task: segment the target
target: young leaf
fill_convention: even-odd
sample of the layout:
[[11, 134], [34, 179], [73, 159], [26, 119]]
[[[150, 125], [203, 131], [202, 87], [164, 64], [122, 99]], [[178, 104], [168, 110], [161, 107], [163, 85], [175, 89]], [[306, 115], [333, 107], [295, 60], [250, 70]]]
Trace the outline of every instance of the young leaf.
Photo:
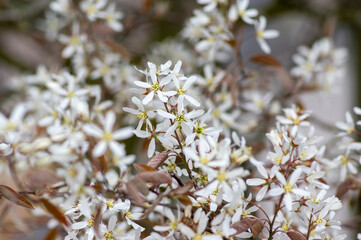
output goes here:
[[156, 169], [164, 163], [164, 161], [166, 161], [168, 157], [168, 154], [164, 152], [160, 152], [162, 153], [159, 153], [153, 157], [148, 161], [147, 166], [151, 167], [155, 169]]
[[189, 190], [193, 188], [193, 186], [192, 182], [189, 182], [187, 183], [183, 186], [178, 188], [173, 191], [172, 191], [167, 195], [172, 196], [180, 196], [186, 194]]
[[294, 231], [289, 231], [288, 233], [287, 231], [287, 236], [292, 240], [307, 240], [305, 236], [302, 234], [298, 232]]
[[155, 171], [157, 170], [152, 167], [142, 164], [133, 164], [135, 168], [138, 172], [151, 171]]
[[47, 233], [47, 234], [44, 239], [45, 240], [55, 240], [57, 238], [58, 232], [58, 228], [56, 227], [52, 229]]
[[251, 227], [252, 231], [253, 238], [255, 238], [256, 239], [259, 234], [260, 234], [264, 227], [264, 224], [260, 221], [257, 222]]
[[236, 229], [237, 232], [233, 235], [237, 235], [246, 231], [249, 229], [259, 221], [257, 218], [251, 217], [246, 217], [248, 218], [244, 218], [233, 224], [232, 225], [231, 227], [235, 229]]
[[138, 179], [135, 177], [134, 177], [126, 183], [126, 186], [127, 192], [130, 198], [136, 202], [137, 204], [142, 205], [145, 203], [143, 195], [142, 197], [141, 194], [147, 195], [145, 194], [148, 190], [149, 192], [147, 185], [146, 187], [146, 183], [140, 179]]
[[172, 181], [171, 177], [167, 174], [163, 172], [151, 172], [147, 171], [149, 172], [142, 172], [136, 175], [136, 177], [137, 177], [148, 183], [152, 183], [157, 185], [162, 184], [171, 184], [172, 182]]
[[251, 56], [250, 60], [257, 63], [264, 65], [276, 67], [281, 67], [282, 65], [278, 60], [271, 56], [267, 55], [256, 55], [252, 57]]
[[340, 199], [351, 189], [355, 188], [357, 186], [357, 182], [352, 178], [348, 178], [338, 186], [336, 193], [336, 197]]
[[45, 199], [41, 199], [40, 201], [46, 210], [57, 220], [61, 223], [67, 226], [69, 226], [69, 224], [63, 213], [53, 204], [47, 200]]
[[4, 185], [0, 185], [0, 196], [2, 196], [6, 198], [10, 201], [20, 206], [33, 209], [33, 207], [31, 203], [24, 197], [9, 187]]

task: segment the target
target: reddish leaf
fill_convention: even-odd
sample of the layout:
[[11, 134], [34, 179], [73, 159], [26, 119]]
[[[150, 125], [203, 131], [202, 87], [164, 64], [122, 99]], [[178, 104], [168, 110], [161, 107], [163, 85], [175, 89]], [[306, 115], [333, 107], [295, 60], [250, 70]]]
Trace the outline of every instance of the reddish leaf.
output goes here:
[[137, 177], [148, 183], [152, 183], [157, 185], [160, 184], [171, 184], [172, 182], [172, 181], [171, 177], [167, 174], [163, 172], [151, 172], [147, 171], [149, 172], [142, 172], [136, 175], [136, 177]]
[[100, 240], [101, 238], [100, 229], [99, 229], [102, 218], [102, 208], [100, 207], [97, 212], [94, 218], [94, 230], [96, 235]]
[[146, 192], [149, 191], [148, 187], [147, 187], [145, 182], [140, 179], [138, 179], [134, 177], [126, 183], [127, 192], [130, 198], [140, 205], [143, 205], [145, 201], [144, 202], [144, 197], [141, 196], [141, 194], [147, 195]]
[[246, 217], [248, 218], [244, 218], [233, 224], [232, 225], [231, 227], [235, 229], [236, 229], [237, 232], [233, 235], [237, 235], [246, 231], [249, 229], [259, 221], [257, 218], [251, 217]]
[[256, 55], [252, 57], [251, 56], [250, 60], [257, 63], [264, 65], [276, 67], [282, 67], [282, 64], [276, 59], [271, 56], [267, 55]]
[[45, 169], [40, 169], [36, 170], [31, 170], [27, 172], [23, 180], [27, 189], [30, 191], [35, 191], [35, 194], [39, 195], [45, 192], [49, 191], [48, 185], [49, 186], [53, 184], [54, 184], [60, 180], [60, 178], [53, 171]]
[[151, 167], [155, 169], [156, 169], [164, 163], [164, 161], [166, 161], [168, 157], [168, 154], [164, 152], [160, 152], [162, 153], [159, 153], [153, 157], [148, 161], [147, 166]]
[[63, 213], [54, 205], [52, 203], [45, 199], [41, 199], [40, 201], [43, 205], [46, 210], [57, 220], [61, 223], [67, 226], [69, 226], [69, 224]]
[[252, 231], [253, 238], [258, 238], [256, 237], [260, 234], [264, 227], [264, 224], [260, 221], [257, 222], [251, 227]]
[[290, 231], [286, 233], [288, 237], [292, 240], [307, 240], [305, 236], [302, 234], [298, 232], [294, 231]]
[[135, 169], [139, 172], [150, 171], [155, 171], [157, 170], [152, 167], [142, 164], [134, 164]]
[[0, 196], [2, 196], [6, 198], [10, 201], [20, 206], [33, 209], [33, 207], [31, 203], [24, 197], [9, 187], [4, 185], [0, 185]]
[[177, 197], [180, 202], [185, 206], [192, 205], [192, 202], [187, 195], [185, 195]]
[[338, 186], [336, 193], [336, 197], [338, 197], [340, 199], [351, 189], [355, 188], [357, 185], [357, 183], [355, 179], [351, 178], [348, 178]]
[[54, 227], [56, 228], [51, 229], [44, 238], [44, 240], [55, 240], [58, 234], [58, 228]]
[[188, 193], [189, 190], [193, 188], [193, 186], [192, 182], [189, 182], [187, 183], [183, 186], [176, 189], [168, 194], [170, 196], [184, 195], [184, 194]]

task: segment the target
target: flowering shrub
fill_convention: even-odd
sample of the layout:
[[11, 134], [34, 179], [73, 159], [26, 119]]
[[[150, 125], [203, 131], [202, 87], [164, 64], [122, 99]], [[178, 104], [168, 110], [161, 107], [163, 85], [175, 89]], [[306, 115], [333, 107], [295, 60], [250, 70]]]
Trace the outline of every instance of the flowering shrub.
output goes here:
[[[328, 91], [343, 77], [347, 55], [346, 49], [335, 47], [331, 36], [325, 36], [310, 46], [301, 46], [293, 57], [294, 63], [291, 69], [284, 68], [279, 61], [269, 55], [272, 51], [267, 40], [279, 37], [279, 32], [268, 28], [266, 19], [257, 9], [249, 8], [249, 0], [198, 0], [199, 5], [176, 38], [156, 44], [150, 55], [165, 60], [161, 62], [147, 61], [145, 68], [141, 63], [135, 66], [125, 50], [110, 39], [93, 33], [98, 25], [113, 33], [132, 31], [122, 21], [126, 17], [115, 1], [99, 0], [53, 0], [45, 19], [48, 41], [58, 41], [62, 47], [63, 66], [57, 72], [40, 65], [35, 75], [24, 75], [14, 90], [22, 93], [4, 103], [10, 111], [0, 114], [0, 150], [2, 174], [11, 176], [15, 183], [14, 187], [0, 185], [1, 204], [17, 205], [31, 209], [32, 218], [44, 218], [49, 229], [48, 239], [62, 238], [69, 239], [220, 239], [289, 239], [293, 240], [330, 239], [346, 239], [337, 216], [344, 204], [341, 200], [348, 190], [360, 188], [360, 178], [358, 174], [361, 145], [358, 141], [360, 121], [355, 122], [356, 115], [361, 115], [361, 108], [354, 107], [354, 115], [347, 111], [345, 122], [336, 122], [332, 130], [334, 137], [325, 139], [315, 135], [315, 126], [311, 112], [303, 107], [298, 98], [302, 93]], [[256, 41], [265, 54], [253, 55], [250, 59], [258, 68], [247, 67], [241, 55], [242, 30], [250, 25], [253, 29], [251, 41]], [[263, 69], [271, 70], [274, 76], [265, 77], [262, 73]]]

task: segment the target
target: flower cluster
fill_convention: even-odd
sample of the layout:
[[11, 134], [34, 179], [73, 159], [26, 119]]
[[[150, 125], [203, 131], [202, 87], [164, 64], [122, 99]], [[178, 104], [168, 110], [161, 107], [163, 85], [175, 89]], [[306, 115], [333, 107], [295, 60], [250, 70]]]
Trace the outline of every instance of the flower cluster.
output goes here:
[[[316, 92], [333, 87], [342, 76], [347, 51], [335, 47], [330, 36], [319, 40], [310, 48], [302, 46], [294, 57], [295, 66], [288, 71], [278, 60], [268, 55], [255, 55], [248, 59], [242, 58], [242, 29], [250, 26], [255, 29], [253, 36], [264, 53], [271, 54], [271, 47], [265, 40], [278, 37], [278, 31], [266, 29], [267, 20], [257, 9], [251, 8], [249, 0], [198, 0], [199, 6], [175, 38], [152, 45], [150, 61], [136, 62], [139, 57], [132, 48], [127, 48], [133, 28], [149, 20], [135, 21], [137, 14], [153, 10], [148, 2], [140, 12], [118, 11], [126, 5], [108, 0], [55, 0], [50, 3], [43, 22], [47, 37], [61, 47], [59, 54], [63, 60], [58, 70], [39, 65], [35, 74], [20, 76], [7, 88], [21, 93], [4, 103], [4, 113], [0, 113], [0, 172], [14, 179], [16, 190], [0, 184], [0, 198], [31, 209], [32, 218], [46, 218], [50, 239], [57, 234], [68, 240], [87, 239], [176, 239], [213, 240], [250, 238], [291, 240], [346, 239], [338, 214], [348, 199], [346, 195], [349, 190], [360, 189], [359, 169], [361, 144], [359, 140], [361, 122], [347, 112], [345, 122], [338, 122], [329, 130], [336, 134], [330, 139], [319, 138], [312, 112], [304, 108], [299, 99], [303, 92]], [[258, 64], [259, 68], [248, 67], [248, 61]], [[355, 106], [354, 113], [361, 116], [361, 109]], [[14, 226], [20, 220], [13, 218]]]

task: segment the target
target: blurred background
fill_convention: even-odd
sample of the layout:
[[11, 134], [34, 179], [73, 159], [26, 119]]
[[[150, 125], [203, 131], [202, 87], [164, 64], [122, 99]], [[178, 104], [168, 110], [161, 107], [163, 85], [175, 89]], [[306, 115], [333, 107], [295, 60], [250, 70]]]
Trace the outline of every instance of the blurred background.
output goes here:
[[[316, 94], [306, 94], [302, 96], [306, 109], [312, 110], [313, 114], [322, 121], [330, 124], [343, 120], [345, 111], [350, 111], [354, 105], [361, 106], [360, 86], [361, 70], [361, 0], [250, 0], [250, 6], [258, 9], [269, 21], [268, 28], [280, 31], [280, 37], [269, 42], [272, 48], [272, 55], [277, 59], [289, 70], [293, 65], [292, 58], [298, 46], [303, 45], [309, 46], [324, 35], [332, 35], [335, 41], [336, 46], [347, 48], [349, 53], [348, 68], [340, 84], [330, 93]], [[0, 99], [2, 103], [21, 93], [12, 91], [21, 80], [18, 76], [22, 74], [35, 73], [39, 65], [43, 65], [54, 72], [67, 63], [61, 57], [62, 46], [57, 41], [49, 41], [43, 30], [48, 26], [57, 27], [55, 23], [44, 21], [51, 0], [0, 0]], [[156, 48], [158, 42], [176, 38], [184, 25], [184, 21], [192, 16], [194, 8], [198, 7], [196, 0], [112, 0], [118, 3], [124, 14], [123, 22], [125, 31], [111, 36], [121, 51], [125, 50], [131, 63], [135, 65], [142, 65], [149, 60], [147, 56]], [[253, 54], [262, 54], [256, 41], [250, 40], [242, 45], [243, 58], [247, 59]], [[19, 235], [13, 239], [43, 239], [47, 232], [46, 228], [29, 230], [26, 235]], [[109, 33], [100, 27], [93, 29], [95, 36], [106, 37]], [[0, 177], [0, 184], [12, 185], [8, 180]], [[9, 214], [14, 217], [23, 214], [20, 210]], [[0, 104], [0, 111], [7, 111], [6, 105]], [[254, 29], [244, 29], [247, 37], [247, 31], [251, 32]], [[327, 130], [323, 130], [321, 134], [327, 136]], [[158, 54], [151, 54], [153, 58]], [[346, 209], [346, 216], [350, 216]]]

